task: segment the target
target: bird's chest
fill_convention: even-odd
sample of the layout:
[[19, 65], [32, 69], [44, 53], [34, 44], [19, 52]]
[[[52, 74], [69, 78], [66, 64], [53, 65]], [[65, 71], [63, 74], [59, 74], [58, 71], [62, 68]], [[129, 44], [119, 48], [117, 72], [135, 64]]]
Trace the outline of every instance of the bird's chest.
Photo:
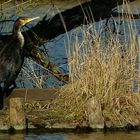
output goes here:
[[14, 42], [17, 42], [18, 47], [20, 47], [22, 49], [24, 45], [24, 38], [22, 34], [21, 33], [20, 31], [18, 34], [18, 36], [13, 40], [17, 40]]
[[[7, 46], [2, 50], [1, 49], [0, 56], [0, 73], [6, 73], [4, 72], [9, 73], [9, 71], [16, 71], [17, 67], [20, 67], [22, 65], [23, 61], [23, 57], [22, 48], [20, 47], [20, 43], [18, 42], [15, 43], [11, 42], [11, 44]], [[4, 71], [5, 68], [5, 72]]]

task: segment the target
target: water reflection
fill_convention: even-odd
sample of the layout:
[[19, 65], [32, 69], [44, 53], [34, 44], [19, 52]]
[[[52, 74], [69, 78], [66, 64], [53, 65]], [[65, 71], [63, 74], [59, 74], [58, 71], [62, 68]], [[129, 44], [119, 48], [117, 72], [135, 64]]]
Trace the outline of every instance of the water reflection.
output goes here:
[[25, 140], [25, 135], [23, 134], [17, 134], [13, 135], [5, 134], [0, 134], [0, 140]]
[[60, 134], [56, 134], [58, 135], [55, 134], [53, 135], [39, 135], [41, 136], [34, 135], [30, 135], [26, 137], [26, 140], [65, 140], [64, 135]]
[[118, 133], [106, 133], [108, 134], [100, 133], [85, 134], [79, 135], [68, 135], [65, 140], [140, 140], [140, 132], [134, 133], [122, 133], [118, 132], [120, 133], [116, 132]]
[[18, 134], [13, 135], [5, 134], [0, 134], [0, 140], [140, 140], [140, 132], [135, 132], [127, 133], [123, 132], [107, 133], [97, 132], [93, 132], [95, 133], [86, 134], [82, 134], [66, 133], [49, 134], [28, 134], [30, 135]]

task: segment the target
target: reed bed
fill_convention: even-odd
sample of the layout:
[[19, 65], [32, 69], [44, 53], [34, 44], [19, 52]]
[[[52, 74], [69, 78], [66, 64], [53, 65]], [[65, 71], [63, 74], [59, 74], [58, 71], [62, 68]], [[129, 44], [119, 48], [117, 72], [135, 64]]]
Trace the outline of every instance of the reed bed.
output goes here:
[[[71, 123], [76, 123], [82, 125], [88, 125], [89, 121], [88, 103], [92, 98], [96, 97], [101, 107], [102, 116], [103, 116], [105, 124], [109, 127], [118, 126], [123, 126], [129, 123], [133, 125], [139, 124], [140, 120], [140, 102], [139, 89], [140, 85], [139, 78], [140, 80], [139, 65], [139, 55], [140, 37], [138, 36], [136, 24], [133, 18], [128, 15], [128, 17], [125, 15], [122, 19], [122, 25], [117, 24], [121, 19], [118, 19], [116, 22], [114, 18], [112, 24], [106, 24], [106, 27], [104, 23], [100, 22], [98, 26], [94, 23], [86, 27], [79, 27], [76, 32], [75, 37], [75, 41], [71, 42], [70, 38], [69, 40], [67, 54], [68, 58], [69, 76], [70, 80], [69, 84], [62, 87], [59, 92], [58, 98], [53, 101], [47, 109], [42, 109], [40, 102], [36, 106], [36, 102], [34, 102], [33, 106], [27, 107], [27, 110], [35, 110], [48, 111], [51, 117], [54, 116], [59, 119], [64, 121], [68, 121]], [[40, 88], [42, 88], [44, 83], [44, 78], [46, 81], [47, 77], [42, 75], [41, 76], [36, 74], [37, 70], [33, 68], [34, 64], [31, 62], [29, 62], [31, 71], [33, 75], [26, 74], [28, 75], [26, 82], [29, 80]], [[80, 31], [82, 38], [79, 42], [78, 35]], [[129, 6], [126, 3], [127, 11], [131, 13]], [[120, 34], [120, 30], [124, 34], [122, 35]], [[27, 70], [23, 72], [27, 72]], [[137, 94], [133, 92], [137, 92]], [[123, 16], [123, 10], [122, 13]]]
[[[115, 31], [112, 31], [112, 27], [110, 26], [105, 27], [101, 22], [98, 28], [93, 24], [87, 28], [84, 27], [79, 29], [82, 34], [82, 40], [79, 41], [78, 36], [79, 35], [75, 35], [75, 41], [69, 44], [74, 44], [68, 46], [74, 50], [68, 49], [68, 59], [69, 73], [70, 83], [61, 88], [59, 94], [58, 98], [54, 101], [54, 105], [52, 110], [56, 113], [61, 114], [64, 118], [64, 120], [69, 120], [72, 122], [76, 122], [79, 124], [84, 124], [89, 122], [88, 117], [88, 104], [90, 100], [95, 96], [101, 106], [101, 109], [105, 124], [109, 127], [118, 127], [123, 126], [129, 123], [135, 125], [139, 123], [140, 107], [140, 99], [139, 94], [135, 94], [134, 91], [138, 93], [140, 84], [139, 81], [140, 76], [139, 69], [139, 47], [140, 39], [138, 35], [136, 25], [133, 19], [129, 16], [123, 20], [123, 24], [118, 26], [117, 23], [118, 21], [113, 20]], [[124, 36], [120, 38], [120, 29]], [[129, 13], [130, 8], [126, 5]]]

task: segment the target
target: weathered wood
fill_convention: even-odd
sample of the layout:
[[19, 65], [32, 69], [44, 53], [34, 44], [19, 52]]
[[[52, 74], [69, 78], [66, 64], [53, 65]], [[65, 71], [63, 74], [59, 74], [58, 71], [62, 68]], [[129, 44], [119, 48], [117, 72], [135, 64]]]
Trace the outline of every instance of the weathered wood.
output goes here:
[[54, 88], [46, 89], [36, 89], [38, 88], [33, 89], [29, 89], [19, 88], [20, 89], [16, 88], [18, 89], [14, 89], [12, 93], [9, 97], [10, 98], [24, 98], [24, 100], [28, 102], [29, 101], [34, 101], [32, 100], [36, 101], [40, 101], [38, 100], [45, 101], [50, 101], [56, 98], [57, 97], [57, 93], [58, 89], [52, 89]]
[[10, 124], [11, 128], [14, 128], [16, 130], [22, 130], [26, 129], [26, 121], [24, 109], [24, 99], [22, 98], [11, 98], [10, 101], [10, 107], [9, 112]]
[[91, 98], [88, 102], [87, 107], [88, 116], [89, 118], [89, 124], [91, 128], [102, 128], [103, 130], [104, 126], [104, 118], [102, 114], [101, 105], [97, 97], [95, 97]]

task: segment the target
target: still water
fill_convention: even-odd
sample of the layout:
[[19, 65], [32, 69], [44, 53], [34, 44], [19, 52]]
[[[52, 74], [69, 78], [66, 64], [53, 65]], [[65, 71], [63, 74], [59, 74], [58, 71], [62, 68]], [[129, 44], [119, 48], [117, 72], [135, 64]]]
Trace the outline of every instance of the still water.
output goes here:
[[20, 134], [11, 135], [7, 134], [0, 134], [0, 140], [140, 140], [140, 132], [119, 132], [107, 133], [97, 132], [93, 132], [95, 133], [83, 134], [67, 133], [60, 133], [46, 134], [48, 133], [44, 134], [30, 134], [26, 135]]

